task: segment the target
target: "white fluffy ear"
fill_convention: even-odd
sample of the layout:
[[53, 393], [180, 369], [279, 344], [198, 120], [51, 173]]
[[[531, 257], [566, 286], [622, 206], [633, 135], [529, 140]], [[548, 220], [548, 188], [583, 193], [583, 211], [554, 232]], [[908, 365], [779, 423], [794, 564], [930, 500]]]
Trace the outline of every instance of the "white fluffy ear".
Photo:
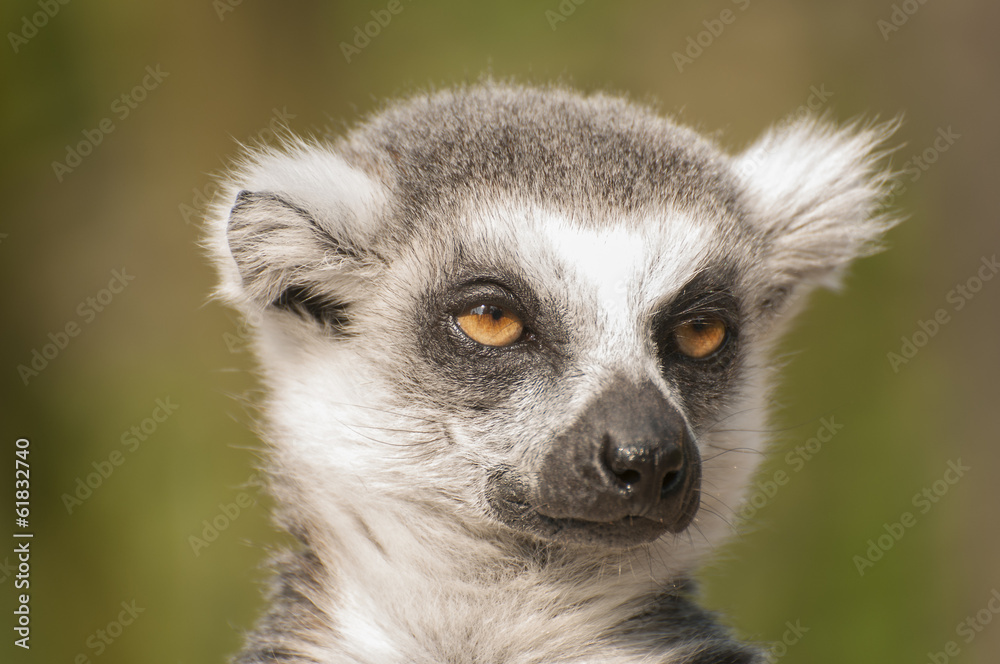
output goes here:
[[227, 268], [223, 286], [225, 293], [252, 312], [271, 306], [292, 311], [341, 330], [347, 322], [347, 308], [362, 295], [366, 281], [382, 261], [371, 246], [382, 198], [379, 185], [332, 153], [301, 146], [286, 154], [270, 153], [255, 158], [235, 179], [228, 217], [221, 221], [219, 242]]
[[880, 236], [897, 221], [879, 206], [891, 187], [892, 175], [881, 162], [888, 153], [883, 145], [899, 125], [898, 121], [875, 125], [854, 124], [841, 128], [814, 118], [806, 118], [785, 126], [772, 129], [735, 160], [736, 169], [749, 196], [754, 224], [763, 235], [769, 250], [763, 258], [770, 294], [764, 297], [764, 307], [777, 308], [794, 292], [801, 292], [816, 284], [835, 288], [844, 269], [854, 258], [877, 251]]

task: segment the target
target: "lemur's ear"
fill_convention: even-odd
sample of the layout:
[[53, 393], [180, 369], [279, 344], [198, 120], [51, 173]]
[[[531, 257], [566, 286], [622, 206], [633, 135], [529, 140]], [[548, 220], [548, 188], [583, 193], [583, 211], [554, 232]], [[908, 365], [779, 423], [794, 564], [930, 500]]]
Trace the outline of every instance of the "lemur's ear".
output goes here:
[[241, 184], [254, 189], [244, 189], [236, 195], [225, 228], [225, 239], [236, 268], [228, 287], [229, 295], [235, 296], [252, 311], [275, 307], [291, 311], [340, 331], [346, 327], [349, 305], [362, 296], [367, 278], [382, 261], [371, 245], [379, 202], [378, 188], [370, 179], [334, 155], [317, 153], [284, 157], [272, 155], [249, 169]]
[[880, 205], [892, 185], [892, 174], [882, 162], [888, 153], [883, 145], [899, 125], [899, 120], [879, 125], [851, 125], [841, 128], [813, 118], [806, 118], [768, 132], [735, 160], [735, 166], [750, 197], [752, 221], [763, 235], [768, 248], [760, 263], [768, 283], [761, 304], [764, 310], [777, 310], [794, 294], [818, 285], [836, 288], [845, 267], [855, 258], [877, 251], [882, 234], [897, 221]]

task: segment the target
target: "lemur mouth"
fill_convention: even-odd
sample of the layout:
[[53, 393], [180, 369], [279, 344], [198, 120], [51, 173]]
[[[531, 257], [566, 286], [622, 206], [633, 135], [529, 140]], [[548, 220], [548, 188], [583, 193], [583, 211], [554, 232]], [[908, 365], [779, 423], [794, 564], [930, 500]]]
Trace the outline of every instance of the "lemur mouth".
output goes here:
[[627, 516], [612, 522], [589, 521], [584, 519], [549, 517], [537, 511], [538, 520], [536, 524], [537, 529], [543, 532], [548, 538], [561, 540], [569, 543], [598, 545], [616, 548], [627, 548], [655, 541], [670, 529], [668, 525], [642, 516]]
[[553, 516], [546, 514], [544, 506], [534, 507], [510, 480], [510, 476], [504, 477], [495, 476], [488, 499], [496, 518], [510, 528], [548, 540], [562, 543], [620, 549], [630, 548], [653, 542], [668, 532], [680, 533], [690, 525], [700, 505], [700, 491], [696, 488], [690, 489], [680, 513], [659, 519], [641, 515], [627, 514], [606, 520], [592, 519], [576, 516]]

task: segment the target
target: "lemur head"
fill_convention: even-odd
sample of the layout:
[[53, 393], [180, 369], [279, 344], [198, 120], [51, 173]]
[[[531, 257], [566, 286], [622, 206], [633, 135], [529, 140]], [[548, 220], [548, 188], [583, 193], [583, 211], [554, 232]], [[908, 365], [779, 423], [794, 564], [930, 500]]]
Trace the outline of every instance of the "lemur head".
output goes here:
[[730, 156], [696, 133], [621, 98], [491, 83], [421, 96], [387, 108], [334, 144], [290, 140], [283, 148], [254, 151], [232, 181], [213, 232], [226, 297], [247, 313], [257, 330], [257, 347], [270, 397], [265, 409], [278, 485], [302, 521], [363, 529], [378, 540], [381, 520], [434, 519], [488, 541], [542, 541], [619, 551], [645, 544], [667, 547], [680, 567], [725, 533], [764, 446], [769, 349], [805, 294], [816, 285], [834, 285], [847, 262], [869, 251], [890, 222], [876, 208], [887, 181], [877, 149], [892, 127], [835, 127], [807, 118], [774, 129], [740, 155]]

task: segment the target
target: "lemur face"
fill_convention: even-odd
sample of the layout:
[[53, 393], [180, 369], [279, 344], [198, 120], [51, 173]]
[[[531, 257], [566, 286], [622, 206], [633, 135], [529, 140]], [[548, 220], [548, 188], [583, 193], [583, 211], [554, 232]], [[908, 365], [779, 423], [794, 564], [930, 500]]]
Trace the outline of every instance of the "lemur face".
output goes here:
[[[473, 465], [460, 471], [480, 477], [485, 516], [511, 528], [550, 540], [616, 547], [649, 542], [668, 532], [679, 533], [690, 525], [700, 505], [702, 454], [713, 455], [711, 431], [731, 409], [740, 407], [745, 287], [738, 262], [731, 256], [746, 238], [730, 220], [699, 218], [677, 211], [609, 215], [582, 225], [569, 219], [566, 211], [509, 208], [471, 211], [462, 224], [463, 234], [449, 233], [432, 248], [415, 239], [397, 266], [407, 279], [390, 279], [387, 286], [411, 294], [407, 308], [397, 313], [411, 325], [398, 328], [398, 344], [409, 348], [406, 365], [398, 371], [423, 387], [412, 394], [447, 429], [449, 439]], [[378, 319], [393, 316], [390, 308], [378, 311]], [[396, 308], [400, 292], [385, 297]]]
[[806, 121], [771, 135], [738, 157], [729, 157], [698, 135], [618, 98], [580, 96], [564, 91], [485, 86], [417, 99], [384, 112], [334, 146], [298, 143], [254, 156], [234, 183], [225, 222], [217, 231], [227, 295], [259, 320], [258, 351], [272, 396], [271, 425], [280, 470], [312, 501], [351, 504], [387, 499], [420, 502], [491, 538], [517, 537], [616, 550], [656, 541], [691, 547], [690, 529], [707, 543], [722, 535], [763, 448], [766, 352], [797, 302], [813, 285], [828, 284], [888, 223], [873, 212], [886, 178], [875, 169], [872, 151], [889, 129], [835, 130]]

